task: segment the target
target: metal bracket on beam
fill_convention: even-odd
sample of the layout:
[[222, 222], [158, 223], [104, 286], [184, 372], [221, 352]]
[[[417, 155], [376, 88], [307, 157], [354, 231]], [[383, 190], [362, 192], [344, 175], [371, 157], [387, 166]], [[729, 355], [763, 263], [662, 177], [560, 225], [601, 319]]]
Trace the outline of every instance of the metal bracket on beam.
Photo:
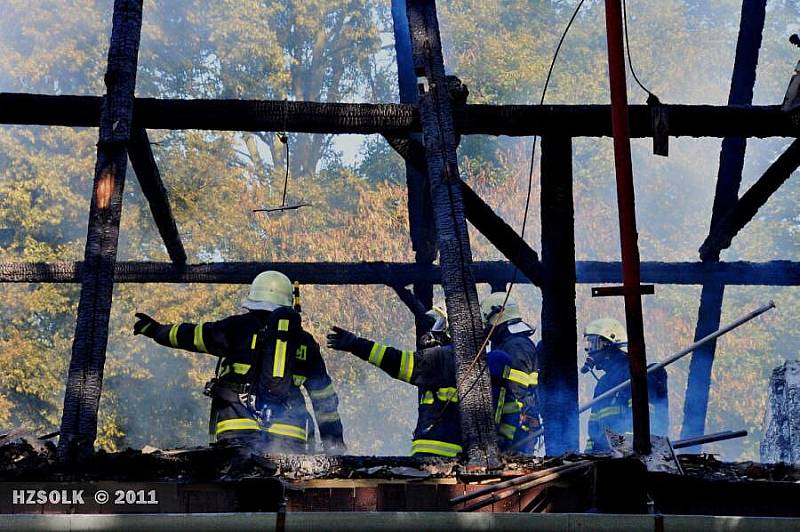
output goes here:
[[[592, 297], [625, 296], [625, 290], [624, 286], [611, 286], [609, 287], [591, 287], [591, 293]], [[638, 293], [641, 295], [654, 295], [654, 285], [650, 284], [640, 285]]]

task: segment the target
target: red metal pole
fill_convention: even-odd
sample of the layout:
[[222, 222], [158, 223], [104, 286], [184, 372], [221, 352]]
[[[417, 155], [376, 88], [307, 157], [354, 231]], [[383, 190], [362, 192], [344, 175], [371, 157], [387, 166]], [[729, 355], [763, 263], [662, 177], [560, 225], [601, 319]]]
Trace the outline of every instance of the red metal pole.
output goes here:
[[630, 137], [626, 81], [626, 69], [623, 44], [622, 12], [620, 0], [605, 0], [609, 72], [617, 190], [620, 230], [624, 296], [628, 341], [632, 402], [634, 449], [638, 454], [649, 454], [651, 449], [648, 395], [640, 284], [640, 262], [636, 224], [634, 190], [631, 158]]

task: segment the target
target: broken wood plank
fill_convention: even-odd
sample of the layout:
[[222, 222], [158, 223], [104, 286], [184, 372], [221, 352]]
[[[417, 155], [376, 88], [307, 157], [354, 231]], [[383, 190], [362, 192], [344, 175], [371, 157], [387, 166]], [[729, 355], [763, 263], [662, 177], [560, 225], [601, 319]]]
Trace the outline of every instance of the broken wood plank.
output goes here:
[[[136, 126], [148, 129], [187, 129], [237, 131], [282, 131], [311, 133], [402, 134], [421, 131], [417, 107], [409, 104], [357, 104], [247, 100], [223, 100], [201, 99], [194, 100], [137, 98], [135, 106]], [[547, 135], [575, 137], [611, 137], [611, 115], [609, 105], [506, 105], [472, 104], [453, 114], [458, 134], [468, 134], [522, 136]], [[757, 106], [662, 105], [669, 116], [669, 136], [674, 137], [798, 137], [797, 113], [785, 113], [777, 105]], [[89, 96], [0, 93], [0, 124], [67, 126], [72, 127], [98, 127], [101, 97]], [[633, 104], [630, 108], [631, 137], [653, 137], [651, 106]]]
[[134, 132], [129, 147], [129, 157], [143, 193], [148, 201], [153, 217], [171, 260], [178, 265], [186, 264], [187, 258], [170, 205], [167, 191], [162, 181], [158, 167], [154, 157], [146, 130], [138, 127]]
[[456, 150], [457, 144], [455, 127], [445, 75], [436, 8], [434, 0], [408, 0], [406, 4], [411, 38], [415, 74], [417, 78], [418, 102], [442, 273], [443, 288], [455, 353], [457, 383], [464, 455], [468, 465], [477, 468], [494, 468], [499, 466], [499, 453], [495, 437], [491, 388], [485, 354], [482, 350], [483, 326], [472, 268], [472, 258], [460, 184]]
[[69, 369], [60, 431], [59, 454], [66, 462], [92, 454], [97, 431], [97, 415], [101, 393], [108, 331], [124, 184], [128, 157], [127, 148], [131, 135], [136, 74], [142, 21], [142, 0], [115, 0], [107, 69], [105, 76], [107, 93], [101, 106], [100, 128], [93, 191], [90, 208], [84, 263], [81, 274], [81, 288], [75, 332]]
[[770, 166], [758, 180], [743, 194], [713, 228], [711, 232], [699, 249], [701, 260], [706, 261], [718, 259], [720, 251], [730, 247], [732, 240], [755, 216], [758, 211], [768, 200], [791, 176], [800, 166], [800, 140], [795, 140]]

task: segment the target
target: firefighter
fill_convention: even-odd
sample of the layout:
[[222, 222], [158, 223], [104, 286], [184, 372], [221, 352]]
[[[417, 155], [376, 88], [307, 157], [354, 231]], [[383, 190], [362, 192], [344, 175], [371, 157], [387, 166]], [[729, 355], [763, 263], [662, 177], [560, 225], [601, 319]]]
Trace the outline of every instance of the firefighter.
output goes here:
[[[501, 449], [512, 451], [522, 454], [533, 454], [541, 440], [541, 424], [538, 391], [539, 378], [538, 349], [531, 337], [536, 330], [522, 320], [517, 303], [504, 292], [495, 292], [484, 298], [480, 306], [482, 315], [487, 328], [487, 334], [491, 333], [490, 341], [491, 353], [497, 353], [496, 360], [490, 360], [490, 372], [498, 389], [498, 408], [507, 419], [500, 433], [507, 441], [501, 440]], [[510, 423], [508, 417], [515, 413], [519, 419], [517, 423]], [[519, 430], [513, 431], [512, 426], [518, 426]]]
[[[629, 364], [627, 350], [627, 332], [620, 322], [611, 318], [603, 318], [591, 322], [585, 329], [584, 336], [587, 343], [587, 357], [581, 373], [591, 373], [597, 380], [593, 396], [596, 397], [630, 378]], [[632, 427], [631, 398], [631, 388], [627, 386], [608, 398], [594, 405], [590, 411], [586, 452], [602, 452], [610, 450], [604, 431], [606, 428], [617, 433], [630, 432]], [[668, 411], [667, 375], [664, 367], [648, 375], [648, 393], [650, 403], [651, 433], [661, 435], [667, 435], [669, 426]], [[603, 375], [598, 378], [594, 370], [602, 371]]]
[[[454, 354], [446, 314], [439, 308], [435, 307], [425, 314], [431, 319], [431, 328], [420, 340], [417, 351], [404, 351], [359, 337], [339, 327], [334, 327], [327, 336], [329, 348], [347, 351], [376, 366], [396, 379], [415, 385], [418, 389], [418, 420], [413, 434], [411, 456], [434, 456], [452, 458], [458, 456], [462, 451], [459, 400], [457, 390]], [[496, 410], [497, 433], [514, 434], [519, 415], [511, 418]], [[500, 353], [492, 352], [488, 354], [490, 368], [499, 365], [491, 363], [497, 357], [508, 356]], [[495, 405], [499, 387], [493, 386]], [[513, 400], [509, 395], [509, 402]]]
[[[209, 354], [219, 357], [215, 376], [206, 386], [206, 394], [212, 398], [209, 432], [211, 441], [252, 446], [271, 452], [303, 452], [307, 450], [308, 428], [313, 426], [300, 389], [304, 387], [311, 400], [323, 445], [327, 452], [336, 453], [344, 451], [343, 431], [338, 412], [338, 400], [315, 339], [299, 326], [299, 315], [292, 310], [293, 288], [289, 278], [277, 271], [265, 271], [258, 275], [251, 284], [248, 296], [242, 305], [248, 312], [216, 321], [200, 323], [161, 324], [146, 314], [138, 313], [133, 334], [143, 334], [168, 347]], [[265, 373], [283, 390], [278, 394], [265, 393], [255, 398], [255, 380]], [[298, 326], [285, 341], [262, 340], [265, 333], [286, 334], [292, 313]], [[277, 331], [270, 331], [276, 317], [285, 315], [287, 319], [278, 320]], [[265, 345], [267, 349], [274, 345], [270, 360], [266, 360]]]

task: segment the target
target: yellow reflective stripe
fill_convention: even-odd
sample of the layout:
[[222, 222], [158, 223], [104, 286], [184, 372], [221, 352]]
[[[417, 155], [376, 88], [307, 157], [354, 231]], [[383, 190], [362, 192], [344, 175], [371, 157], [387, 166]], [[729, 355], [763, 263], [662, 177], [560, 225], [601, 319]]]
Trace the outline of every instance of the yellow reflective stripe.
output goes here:
[[499, 427], [499, 433], [504, 437], [509, 440], [513, 440], [516, 431], [516, 427], [510, 424], [502, 423]]
[[234, 363], [232, 364], [233, 368], [233, 372], [237, 374], [243, 375], [247, 373], [251, 367], [251, 365], [250, 364], [240, 363]]
[[267, 430], [268, 433], [277, 435], [284, 436], [306, 441], [306, 433], [304, 427], [280, 423], [273, 423]]
[[508, 380], [519, 384], [522, 386], [526, 387], [532, 384], [536, 384], [538, 381], [538, 372], [536, 375], [536, 382], [531, 383], [531, 378], [529, 374], [519, 370], [514, 369], [509, 366], [506, 366], [503, 373], [503, 377]]
[[410, 382], [413, 371], [414, 363], [414, 351], [401, 351], [401, 362], [399, 371], [398, 375], [398, 379], [402, 380], [406, 382]]
[[446, 387], [444, 388], [439, 388], [437, 391], [437, 396], [440, 401], [445, 401], [458, 402], [457, 388], [451, 387]]
[[420, 404], [428, 405], [429, 404], [433, 404], [434, 402], [433, 392], [429, 390], [425, 391], [421, 399]]
[[538, 371], [534, 371], [530, 373], [529, 372], [528, 377], [529, 385], [535, 386], [538, 385], [538, 375], [539, 377]]
[[319, 390], [308, 390], [309, 396], [313, 399], [325, 399], [331, 397], [335, 394], [335, 391], [332, 383], [327, 386]]
[[171, 327], [169, 334], [169, 338], [170, 344], [173, 347], [178, 347], [177, 335], [179, 327], [180, 324], [176, 324]]
[[495, 415], [495, 424], [499, 424], [501, 420], [504, 403], [505, 403], [506, 389], [505, 387], [501, 387], [499, 393]]
[[520, 412], [524, 403], [517, 401], [511, 401], [509, 402], [505, 402], [502, 407], [502, 413], [505, 414]]
[[412, 441], [412, 448], [411, 455], [419, 453], [425, 453], [448, 457], [454, 457], [461, 453], [463, 449], [460, 445], [450, 443], [436, 440], [431, 440], [421, 439]]
[[322, 423], [338, 421], [340, 420], [339, 412], [335, 412], [319, 413], [315, 413], [316, 418], [318, 423]]
[[586, 451], [590, 451], [592, 450], [594, 446], [594, 442], [593, 441], [591, 438], [587, 438], [587, 441], [585, 449]]
[[255, 350], [256, 348], [257, 338], [257, 334], [254, 334], [252, 337], [251, 346], [251, 350]]
[[295, 386], [299, 387], [303, 385], [306, 379], [306, 377], [304, 376], [295, 374], [294, 376], [293, 374], [293, 380], [294, 386]]
[[378, 343], [374, 343], [369, 356], [368, 362], [378, 367], [382, 366], [381, 365], [384, 354], [387, 348], [387, 346]]
[[206, 353], [208, 352], [203, 339], [203, 333], [202, 329], [204, 325], [202, 323], [195, 326], [194, 333], [194, 339], [193, 343], [195, 348], [199, 351]]
[[149, 322], [141, 329], [140, 334], [144, 334], [153, 324], [152, 322]]
[[287, 342], [279, 339], [276, 342], [273, 365], [273, 370], [272, 377], [282, 378], [285, 372], [286, 354]]
[[219, 421], [216, 425], [216, 430], [215, 434], [218, 435], [224, 432], [234, 430], [259, 430], [259, 425], [256, 420], [247, 418], [235, 418]]
[[278, 325], [278, 330], [281, 331], [288, 331], [289, 327], [289, 320], [287, 319], [280, 319]]
[[231, 368], [230, 365], [224, 364], [226, 365], [221, 366], [220, 372], [217, 376], [217, 377], [221, 377], [225, 375], [230, 372]]

